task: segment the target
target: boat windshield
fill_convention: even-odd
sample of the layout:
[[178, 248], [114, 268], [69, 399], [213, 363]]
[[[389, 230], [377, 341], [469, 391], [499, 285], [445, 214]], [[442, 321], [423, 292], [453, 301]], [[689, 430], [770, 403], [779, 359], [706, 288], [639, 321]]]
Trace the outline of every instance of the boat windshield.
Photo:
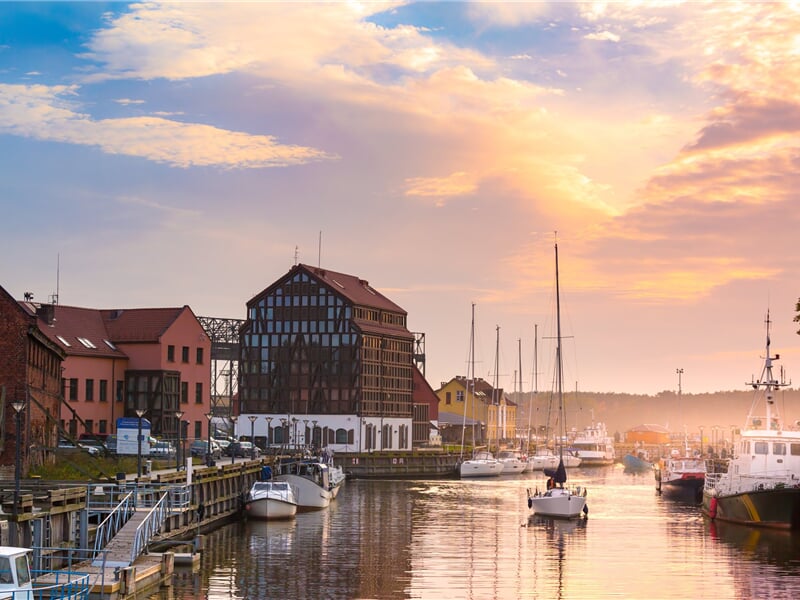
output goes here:
[[16, 584], [20, 587], [27, 585], [31, 580], [27, 554], [23, 554], [15, 558], [18, 582]]
[[8, 557], [0, 557], [0, 584], [14, 584], [10, 561]]

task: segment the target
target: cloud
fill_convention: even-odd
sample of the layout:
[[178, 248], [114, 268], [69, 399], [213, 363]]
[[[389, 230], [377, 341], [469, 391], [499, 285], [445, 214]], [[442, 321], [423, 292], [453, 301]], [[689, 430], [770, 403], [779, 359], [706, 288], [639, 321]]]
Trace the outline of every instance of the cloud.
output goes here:
[[177, 167], [212, 166], [227, 168], [256, 168], [293, 166], [321, 160], [333, 160], [335, 156], [313, 148], [281, 144], [273, 136], [257, 135], [225, 130], [204, 124], [183, 123], [158, 117], [115, 118], [94, 120], [87, 114], [77, 112], [74, 100], [78, 91], [77, 86], [32, 86], [0, 84], [0, 131], [42, 140], [98, 147], [107, 153], [139, 157]]

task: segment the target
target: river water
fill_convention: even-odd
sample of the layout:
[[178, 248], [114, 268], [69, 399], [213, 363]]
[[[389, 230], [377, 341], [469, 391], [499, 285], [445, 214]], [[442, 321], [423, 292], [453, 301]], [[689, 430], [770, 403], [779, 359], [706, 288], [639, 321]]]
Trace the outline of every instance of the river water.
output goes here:
[[349, 480], [329, 510], [300, 514], [290, 522], [244, 522], [231, 524], [209, 534], [199, 570], [177, 568], [172, 587], [160, 591], [147, 600], [334, 599], [492, 599], [551, 598], [585, 600], [595, 598], [669, 599], [800, 598], [800, 536], [707, 521], [696, 506], [662, 498], [656, 493], [652, 474], [628, 474], [617, 464], [612, 467], [569, 470], [570, 483], [588, 487], [589, 518], [576, 521], [529, 519], [525, 488], [545, 488], [542, 472], [479, 480]]

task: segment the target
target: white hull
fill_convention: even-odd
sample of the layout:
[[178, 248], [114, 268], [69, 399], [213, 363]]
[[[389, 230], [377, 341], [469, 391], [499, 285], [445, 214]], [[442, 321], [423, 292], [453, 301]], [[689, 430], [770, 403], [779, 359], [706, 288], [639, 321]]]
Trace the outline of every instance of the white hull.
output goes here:
[[523, 473], [527, 466], [526, 463], [518, 459], [500, 459], [499, 462], [501, 462], [503, 469], [501, 474], [518, 474]]
[[329, 469], [330, 473], [329, 480], [330, 478], [330, 488], [332, 496], [332, 500], [336, 498], [341, 488], [345, 484], [346, 477], [342, 468], [330, 465]]
[[495, 460], [479, 459], [463, 461], [459, 467], [459, 473], [461, 478], [485, 477], [500, 475], [503, 471], [503, 467], [501, 463]]
[[288, 482], [295, 490], [297, 503], [299, 511], [310, 510], [320, 510], [328, 507], [333, 496], [332, 492], [313, 481], [301, 475], [287, 474], [275, 475], [275, 480]]
[[586, 498], [582, 495], [575, 493], [563, 488], [554, 488], [540, 495], [530, 496], [528, 500], [529, 506], [534, 515], [558, 518], [574, 518], [580, 516], [583, 511], [586, 504]]
[[[538, 471], [546, 469], [554, 469], [558, 466], [559, 458], [558, 456], [549, 454], [539, 454], [528, 458], [529, 471]], [[564, 454], [563, 459], [565, 468], [578, 468], [581, 464], [581, 459], [570, 454]]]
[[263, 520], [276, 520], [291, 519], [296, 515], [297, 509], [297, 504], [275, 499], [266, 498], [247, 502], [245, 508], [248, 518]]

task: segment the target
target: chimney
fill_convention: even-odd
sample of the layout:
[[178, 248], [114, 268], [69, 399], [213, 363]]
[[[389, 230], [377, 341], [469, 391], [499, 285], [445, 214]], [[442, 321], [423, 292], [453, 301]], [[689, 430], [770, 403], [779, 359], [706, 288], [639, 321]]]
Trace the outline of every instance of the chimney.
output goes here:
[[55, 306], [52, 304], [42, 304], [37, 307], [36, 313], [37, 317], [43, 320], [48, 326], [52, 326], [55, 321]]

